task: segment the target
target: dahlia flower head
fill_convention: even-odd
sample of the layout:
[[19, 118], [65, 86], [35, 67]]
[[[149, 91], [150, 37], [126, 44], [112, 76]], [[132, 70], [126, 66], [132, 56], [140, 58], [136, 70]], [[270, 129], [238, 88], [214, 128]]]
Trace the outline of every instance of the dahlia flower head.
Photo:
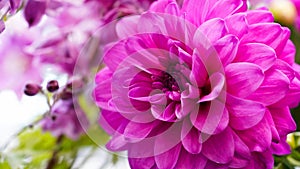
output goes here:
[[290, 148], [286, 141], [287, 134], [295, 130], [296, 126], [288, 108], [298, 106], [300, 94], [299, 67], [294, 63], [295, 47], [289, 39], [290, 33], [289, 29], [274, 23], [272, 15], [269, 11], [260, 9], [247, 11], [246, 1], [238, 0], [186, 0], [179, 6], [175, 0], [160, 0], [153, 3], [149, 11], [140, 15], [125, 17], [119, 21], [115, 28], [120, 39], [107, 50], [104, 56], [103, 61], [106, 67], [99, 71], [95, 78], [96, 85], [93, 93], [96, 103], [101, 109], [99, 121], [104, 130], [112, 136], [106, 147], [109, 151], [128, 151], [128, 158], [131, 168], [154, 168], [165, 169], [178, 168], [209, 169], [228, 168], [269, 169], [273, 167], [274, 160], [272, 155], [282, 155], [290, 153]]

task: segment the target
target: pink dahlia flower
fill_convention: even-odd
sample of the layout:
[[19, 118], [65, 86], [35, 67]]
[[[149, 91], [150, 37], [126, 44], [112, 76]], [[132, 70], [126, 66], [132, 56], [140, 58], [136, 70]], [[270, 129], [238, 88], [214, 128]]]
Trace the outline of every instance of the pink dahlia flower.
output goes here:
[[106, 146], [108, 150], [115, 151], [127, 150], [130, 166], [134, 168], [157, 168], [161, 169], [182, 168], [214, 169], [223, 168], [270, 169], [274, 166], [272, 154], [281, 155], [290, 153], [290, 148], [286, 141], [287, 134], [295, 130], [296, 126], [291, 116], [289, 108], [299, 104], [300, 90], [299, 72], [295, 71], [296, 66], [294, 62], [295, 48], [289, 39], [290, 31], [273, 22], [272, 14], [265, 10], [259, 10], [247, 11], [246, 2], [241, 0], [184, 0], [182, 6], [171, 0], [161, 0], [154, 3], [148, 12], [138, 16], [124, 17], [116, 27], [116, 31], [121, 40], [114, 44], [104, 55], [104, 62], [107, 67], [98, 72], [95, 81], [94, 97], [97, 104], [101, 109], [99, 122], [102, 126], [112, 137]]

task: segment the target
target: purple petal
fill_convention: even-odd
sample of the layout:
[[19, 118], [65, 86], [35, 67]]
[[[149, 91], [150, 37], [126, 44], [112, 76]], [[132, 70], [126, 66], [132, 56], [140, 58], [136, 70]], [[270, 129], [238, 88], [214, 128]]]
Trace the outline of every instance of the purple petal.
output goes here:
[[121, 62], [127, 57], [127, 53], [125, 47], [125, 42], [121, 42], [115, 45], [106, 52], [104, 56], [104, 62], [109, 69], [113, 71], [115, 71]]
[[228, 165], [226, 164], [220, 164], [213, 161], [209, 161], [209, 159], [206, 164], [205, 169], [228, 169]]
[[196, 155], [191, 154], [184, 149], [181, 149], [180, 155], [179, 157], [176, 165], [175, 168], [182, 169], [204, 169], [205, 166], [207, 161], [207, 158], [200, 154], [194, 154]]
[[300, 95], [300, 80], [299, 80], [296, 78], [294, 78], [294, 79], [290, 85], [290, 88], [287, 94], [283, 99], [276, 103], [277, 104], [271, 105], [274, 107], [282, 107], [282, 105], [287, 105], [291, 108], [297, 107], [299, 105], [300, 99], [299, 101]]
[[[249, 26], [249, 30], [247, 34], [241, 39], [242, 43], [262, 43], [274, 48], [278, 46], [278, 42], [281, 40], [280, 38], [282, 31], [282, 29], [280, 25], [275, 23], [257, 23], [259, 24], [254, 24]], [[264, 33], [266, 32], [270, 32], [268, 34]]]
[[[182, 12], [185, 13], [186, 13], [186, 18], [193, 23], [198, 26], [202, 24], [205, 20], [206, 22], [207, 15], [211, 8], [217, 1], [217, 0], [206, 1], [192, 0], [185, 0], [183, 3], [182, 8]], [[197, 6], [197, 8], [194, 7]], [[198, 17], [195, 17], [196, 16]]]
[[139, 20], [140, 17], [138, 16], [128, 16], [130, 17], [125, 17], [123, 18], [119, 21], [118, 22], [116, 26], [116, 30], [117, 34], [120, 38], [121, 39], [134, 35], [136, 35], [138, 33], [137, 30], [137, 24]]
[[268, 150], [266, 151], [261, 153], [253, 152], [252, 155], [253, 159], [251, 160], [249, 165], [244, 168], [247, 169], [272, 169], [274, 166], [274, 159], [270, 150]]
[[180, 12], [179, 6], [178, 5], [176, 1], [171, 1], [166, 7], [165, 9], [166, 13], [171, 14], [177, 16], [179, 16]]
[[106, 145], [106, 148], [111, 151], [123, 151], [127, 149], [127, 141], [126, 141], [124, 136], [122, 135], [114, 135]]
[[290, 65], [293, 65], [295, 60], [296, 49], [292, 41], [290, 40], [288, 40], [287, 43], [282, 52], [278, 57], [278, 59], [280, 59], [284, 61]]
[[198, 103], [210, 101], [215, 99], [220, 96], [221, 92], [224, 87], [225, 83], [225, 78], [223, 74], [217, 72], [217, 73], [212, 74], [209, 79], [209, 80], [211, 87], [211, 92], [207, 95], [203, 96], [198, 102]]
[[182, 130], [181, 129], [181, 134], [182, 144], [183, 146], [189, 153], [194, 154], [199, 154], [201, 150], [202, 147], [200, 131], [193, 127], [189, 120], [190, 119], [185, 119], [183, 123]]
[[227, 84], [227, 89], [229, 93], [243, 98], [246, 97], [252, 93], [259, 88], [259, 87], [262, 83], [264, 79], [264, 74], [260, 67], [256, 65], [251, 63], [242, 62], [240, 63], [234, 63], [230, 64], [225, 68]]
[[280, 136], [284, 136], [296, 130], [296, 124], [290, 112], [289, 107], [285, 107], [281, 108], [269, 108], [271, 114], [277, 130]]
[[208, 19], [215, 18], [224, 18], [236, 12], [240, 8], [245, 4], [242, 3], [247, 3], [240, 0], [220, 0], [215, 3], [207, 17]]
[[274, 22], [274, 18], [271, 12], [267, 9], [265, 10], [250, 10], [247, 12], [247, 16], [246, 16], [248, 24], [250, 25], [258, 23], [263, 23]]
[[249, 148], [249, 149], [252, 153], [252, 151], [262, 152], [267, 150], [271, 145], [272, 138], [271, 129], [269, 125], [269, 124], [265, 118], [263, 118], [263, 120], [256, 125], [248, 129], [240, 131], [236, 131], [236, 132], [242, 140]]
[[[182, 124], [180, 123], [171, 123], [171, 125], [169, 125], [168, 123], [161, 126], [160, 127], [164, 126], [163, 127], [163, 128], [168, 125], [168, 128], [164, 128], [166, 129], [161, 133], [160, 132], [159, 137], [155, 137], [154, 150], [154, 155], [164, 154], [165, 153], [172, 149], [174, 150], [174, 148], [177, 149], [180, 144], [179, 149], [181, 149], [181, 134]], [[172, 164], [164, 164], [167, 165], [174, 165]], [[176, 158], [178, 158], [178, 157], [176, 154], [173, 155], [177, 156]], [[174, 163], [177, 159], [172, 162]], [[168, 168], [172, 168], [170, 167], [165, 167]], [[159, 131], [159, 128], [158, 129]]]
[[260, 122], [264, 116], [266, 109], [263, 105], [257, 102], [246, 100], [229, 95], [228, 94], [227, 100], [227, 104], [226, 106], [230, 114], [230, 126], [235, 129], [238, 130], [244, 130], [250, 128], [254, 126]]
[[155, 161], [158, 168], [167, 169], [171, 169], [175, 167], [177, 161], [180, 154], [181, 148], [181, 144], [178, 144], [169, 150], [161, 154], [155, 156]]
[[150, 9], [149, 7], [149, 11], [153, 11], [156, 12], [165, 13], [165, 10], [168, 5], [170, 2], [169, 0], [159, 0], [161, 1], [156, 1], [152, 3]]
[[217, 100], [212, 100], [214, 101], [211, 101], [210, 105], [206, 105], [200, 106], [199, 112], [193, 112], [190, 116], [191, 121], [196, 128], [202, 132], [208, 134], [216, 134], [222, 132], [227, 126], [229, 122], [229, 115], [227, 110], [225, 107], [224, 103], [221, 102]]
[[205, 84], [208, 77], [207, 71], [205, 66], [201, 58], [198, 53], [194, 52], [192, 56], [193, 61], [192, 64], [192, 71], [190, 77], [190, 79], [195, 80], [198, 86], [199, 87], [203, 87]]
[[200, 96], [200, 92], [198, 87], [193, 86], [189, 84], [187, 84], [187, 89], [182, 92], [181, 97], [181, 105], [178, 105], [180, 109], [176, 109], [175, 113], [178, 119], [180, 119], [193, 112], [198, 112], [199, 106], [199, 105], [197, 102]]
[[279, 37], [279, 39], [278, 37], [276, 42], [275, 40], [275, 42], [271, 44], [271, 48], [272, 47], [275, 49], [276, 53], [278, 56], [281, 55], [281, 54], [283, 51], [290, 37], [290, 35], [291, 33], [289, 28], [283, 27], [282, 26], [282, 31]]
[[270, 112], [268, 108], [267, 110], [266, 108], [265, 117], [269, 124], [271, 130], [272, 138], [272, 143], [276, 143], [280, 142], [281, 139], [277, 129], [276, 128], [274, 121]]
[[146, 123], [142, 123], [134, 122], [137, 120], [132, 119], [127, 125], [124, 131], [124, 135], [128, 141], [132, 142], [136, 142], [142, 140], [147, 137], [150, 132], [152, 131], [153, 127], [155, 127], [155, 122]]
[[237, 53], [239, 40], [238, 40], [236, 36], [230, 35], [228, 35], [218, 40], [214, 43], [214, 46], [216, 50], [219, 54], [221, 60], [224, 66], [225, 66], [232, 62], [234, 59]]
[[39, 22], [41, 18], [44, 14], [46, 10], [47, 5], [47, 1], [33, 0], [29, 0], [31, 1], [28, 1], [25, 7], [24, 12], [25, 18], [28, 23], [30, 27], [35, 25]]
[[239, 48], [238, 53], [235, 59], [235, 62], [250, 62], [255, 64], [259, 66], [264, 71], [270, 68], [274, 63], [276, 59], [276, 54], [274, 50], [270, 47], [261, 43], [248, 43], [246, 44], [240, 45]]
[[20, 6], [21, 4], [21, 0], [9, 0], [10, 4], [11, 12], [14, 13], [15, 13]]
[[212, 161], [219, 164], [225, 164], [229, 162], [233, 159], [235, 146], [234, 145], [234, 141], [231, 130], [229, 128], [219, 134], [210, 136], [208, 140], [207, 141], [203, 143], [202, 154]]
[[103, 69], [97, 74], [95, 79], [96, 87], [93, 92], [93, 96], [97, 105], [102, 108], [104, 109], [111, 110], [111, 107], [109, 106], [109, 102], [112, 97], [111, 92], [111, 75], [112, 73], [107, 69]]
[[215, 18], [210, 20], [206, 22], [205, 22], [201, 25], [200, 26], [197, 31], [199, 31], [207, 37], [210, 41], [212, 43], [216, 42], [219, 39], [225, 36], [228, 32], [226, 28], [225, 21], [221, 19], [217, 18]]
[[272, 153], [280, 156], [287, 155], [289, 155], [291, 152], [291, 148], [289, 144], [287, 143], [286, 138], [287, 137], [283, 137], [279, 143], [272, 143], [271, 147], [272, 151]]
[[251, 154], [249, 149], [245, 143], [233, 132], [232, 131], [235, 145], [235, 155], [229, 166], [231, 168], [242, 168], [248, 165], [251, 158]]
[[117, 132], [121, 133], [123, 132], [118, 130], [121, 129], [118, 127], [122, 126], [126, 126], [129, 121], [129, 120], [124, 117], [118, 113], [116, 112], [112, 112], [104, 109], [100, 111], [102, 112], [101, 113], [99, 119], [99, 123], [105, 131], [111, 135], [115, 134]]
[[271, 69], [266, 72], [265, 73], [265, 78], [263, 82], [259, 88], [249, 96], [248, 97], [249, 99], [263, 103], [265, 105], [270, 105], [275, 103], [286, 96], [287, 92], [288, 93], [290, 82], [287, 76], [280, 71], [276, 69]]
[[288, 77], [291, 82], [292, 82], [295, 77], [295, 70], [287, 63], [281, 60], [277, 59], [275, 63], [272, 67], [274, 69], [280, 70], [283, 73]]
[[154, 157], [142, 158], [130, 158], [129, 156], [128, 160], [131, 168], [147, 169], [150, 169], [153, 165], [154, 167], [155, 160], [154, 162]]
[[247, 33], [248, 29], [248, 25], [246, 19], [246, 15], [244, 13], [241, 13], [237, 14], [230, 16], [225, 19], [226, 25], [228, 29], [229, 33], [234, 35], [240, 39], [243, 35]]

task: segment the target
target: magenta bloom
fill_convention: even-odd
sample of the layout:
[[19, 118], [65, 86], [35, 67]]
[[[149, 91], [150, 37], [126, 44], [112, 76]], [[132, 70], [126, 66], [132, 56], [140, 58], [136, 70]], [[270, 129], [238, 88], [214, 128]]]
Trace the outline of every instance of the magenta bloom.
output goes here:
[[290, 153], [290, 148], [286, 141], [287, 134], [295, 130], [296, 126], [290, 114], [289, 108], [299, 104], [300, 90], [299, 72], [294, 71], [294, 64], [295, 47], [289, 39], [290, 31], [274, 22], [270, 12], [263, 10], [247, 11], [246, 2], [241, 0], [202, 0], [185, 0], [181, 7], [175, 1], [161, 0], [156, 2], [151, 6], [150, 11], [139, 16], [126, 17], [121, 20], [116, 27], [116, 31], [121, 40], [108, 49], [104, 57], [104, 62], [107, 67], [101, 70], [95, 78], [96, 86], [94, 90], [95, 101], [101, 109], [99, 122], [102, 126], [112, 137], [106, 147], [112, 151], [128, 150], [129, 165], [133, 168], [157, 168], [161, 169], [182, 168], [216, 169], [223, 168], [271, 169], [273, 165], [273, 154], [281, 155]]

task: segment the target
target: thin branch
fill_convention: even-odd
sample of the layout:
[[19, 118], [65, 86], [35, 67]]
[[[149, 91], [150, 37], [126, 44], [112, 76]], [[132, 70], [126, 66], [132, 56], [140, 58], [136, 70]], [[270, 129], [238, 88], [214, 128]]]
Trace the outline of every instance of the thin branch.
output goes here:
[[56, 142], [57, 147], [55, 149], [50, 160], [49, 161], [47, 166], [46, 169], [52, 169], [54, 168], [56, 164], [58, 159], [57, 159], [58, 157], [57, 156], [59, 152], [60, 148], [60, 144], [63, 138], [62, 134], [61, 136], [59, 136]]

